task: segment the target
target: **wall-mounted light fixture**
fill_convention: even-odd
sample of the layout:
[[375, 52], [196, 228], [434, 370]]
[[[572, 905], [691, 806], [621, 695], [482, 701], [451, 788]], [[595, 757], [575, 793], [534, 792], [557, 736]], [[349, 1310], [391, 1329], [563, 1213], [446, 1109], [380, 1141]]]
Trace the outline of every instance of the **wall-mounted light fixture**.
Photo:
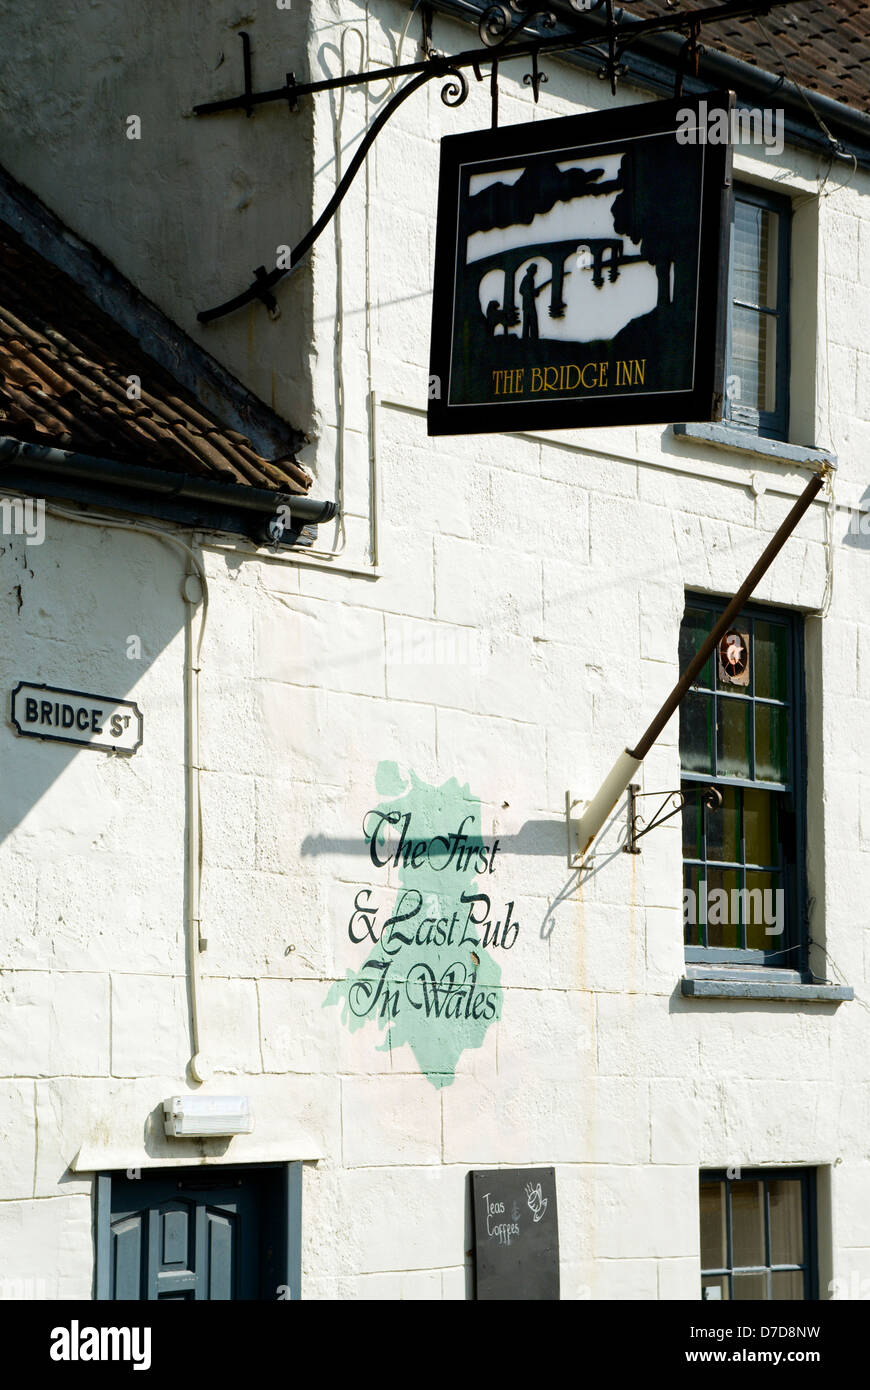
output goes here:
[[201, 1137], [224, 1136], [251, 1133], [254, 1127], [254, 1121], [247, 1096], [235, 1096], [185, 1095], [173, 1097], [164, 1102], [164, 1124], [166, 1137]]

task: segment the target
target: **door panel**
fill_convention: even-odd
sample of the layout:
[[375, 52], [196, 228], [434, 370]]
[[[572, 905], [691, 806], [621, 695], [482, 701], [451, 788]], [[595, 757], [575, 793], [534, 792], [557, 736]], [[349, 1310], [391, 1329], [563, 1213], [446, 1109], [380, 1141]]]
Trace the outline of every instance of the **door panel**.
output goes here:
[[215, 1301], [301, 1298], [301, 1237], [302, 1163], [296, 1162], [240, 1166], [204, 1165], [193, 1168], [143, 1169], [141, 1178], [126, 1177], [121, 1171], [97, 1174], [95, 1185], [95, 1297], [100, 1300]]
[[112, 1225], [112, 1262], [114, 1275], [112, 1296], [118, 1300], [140, 1299], [140, 1273], [142, 1262], [142, 1221], [141, 1214], [120, 1220]]
[[122, 1300], [249, 1300], [259, 1298], [258, 1261], [265, 1200], [260, 1175], [252, 1171], [218, 1183], [202, 1178], [202, 1188], [176, 1171], [159, 1178], [112, 1180], [111, 1225], [111, 1298]]

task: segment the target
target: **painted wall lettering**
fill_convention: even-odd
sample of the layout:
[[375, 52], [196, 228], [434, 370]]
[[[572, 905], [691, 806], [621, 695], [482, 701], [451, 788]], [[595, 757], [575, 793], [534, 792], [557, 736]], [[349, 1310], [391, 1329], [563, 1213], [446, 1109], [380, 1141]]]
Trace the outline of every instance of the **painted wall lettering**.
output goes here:
[[489, 886], [500, 850], [497, 838], [485, 843], [480, 834], [480, 803], [453, 778], [438, 788], [419, 780], [412, 771], [406, 786], [394, 763], [381, 763], [376, 781], [380, 793], [401, 792], [365, 814], [363, 828], [373, 869], [382, 874], [391, 868], [399, 871], [400, 890], [395, 895], [378, 888], [360, 888], [353, 897], [346, 928], [350, 942], [370, 949], [357, 971], [350, 971], [330, 989], [326, 1004], [343, 1004], [343, 1021], [353, 1031], [372, 1020], [386, 1033], [381, 1049], [394, 1049], [407, 1043], [430, 1082], [438, 1088], [452, 1083], [458, 1059], [466, 1049], [481, 1047], [487, 1028], [502, 1015], [501, 969], [491, 952], [512, 950], [520, 931], [513, 900], [498, 906]]

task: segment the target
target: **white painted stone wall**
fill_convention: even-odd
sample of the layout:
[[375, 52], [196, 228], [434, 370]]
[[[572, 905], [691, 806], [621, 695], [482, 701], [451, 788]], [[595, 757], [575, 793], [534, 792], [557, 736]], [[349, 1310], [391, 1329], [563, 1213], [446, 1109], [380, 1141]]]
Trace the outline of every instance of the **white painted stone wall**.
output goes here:
[[[806, 612], [811, 920], [816, 974], [855, 986], [857, 1000], [839, 1007], [684, 1000], [678, 822], [651, 835], [638, 858], [617, 853], [620, 819], [581, 884], [567, 862], [564, 797], [590, 798], [621, 747], [637, 738], [677, 677], [677, 634], [686, 587], [733, 593], [806, 479], [796, 467], [678, 440], [664, 427], [428, 441], [425, 414], [438, 138], [489, 124], [488, 84], [452, 113], [433, 84], [408, 102], [379, 141], [363, 175], [341, 211], [341, 287], [332, 231], [281, 297], [280, 320], [256, 308], [199, 331], [194, 312], [242, 287], [275, 245], [298, 238], [334, 188], [336, 141], [345, 163], [385, 93], [348, 94], [336, 138], [337, 101], [196, 122], [189, 106], [239, 88], [241, 26], [253, 35], [255, 85], [278, 85], [287, 70], [336, 71], [342, 32], [347, 63], [393, 60], [408, 8], [391, 0], [325, 0], [287, 12], [261, 2], [250, 15], [231, 3], [119, 7], [107, 0], [69, 7], [51, 26], [16, 14], [30, 62], [13, 64], [14, 98], [0, 116], [3, 158], [13, 172], [262, 397], [308, 433], [318, 496], [344, 491], [345, 528], [321, 527], [318, 555], [288, 560], [206, 537], [209, 615], [202, 660], [203, 1043], [216, 1071], [206, 1090], [249, 1094], [258, 1120], [254, 1136], [232, 1141], [223, 1161], [305, 1157], [303, 1297], [465, 1298], [468, 1170], [479, 1166], [557, 1165], [563, 1298], [697, 1298], [699, 1289], [698, 1168], [729, 1165], [819, 1165], [821, 1278], [870, 1278], [870, 1027], [867, 1014], [870, 937], [863, 906], [870, 862], [870, 781], [860, 767], [870, 705], [867, 549], [844, 544], [848, 512], [865, 494], [870, 412], [864, 326], [870, 317], [869, 178], [832, 171], [807, 153], [738, 153], [739, 174], [796, 198], [793, 441], [837, 452], [833, 607], [820, 619], [826, 579], [825, 507], [815, 504], [756, 595]], [[210, 1153], [142, 1134], [165, 1097], [191, 1088], [184, 924], [184, 563], [157, 538], [50, 517], [43, 547], [0, 537], [0, 687], [29, 679], [136, 699], [145, 714], [145, 743], [132, 760], [37, 744], [0, 728], [0, 1267], [50, 1297], [90, 1297], [92, 1287], [91, 1174], [69, 1170], [80, 1149], [128, 1164]], [[331, 984], [363, 960], [346, 929], [357, 891], [399, 886], [365, 859], [360, 827], [384, 761], [437, 786], [454, 777], [482, 802], [484, 840], [503, 837], [493, 899], [514, 899], [521, 932], [503, 967], [503, 1015], [440, 1090], [422, 1074], [409, 1048], [383, 1053], [371, 1023], [352, 1034], [325, 1000]], [[602, 83], [554, 63], [537, 109], [516, 72], [503, 75], [503, 124], [614, 104]], [[678, 785], [675, 721], [642, 769], [648, 790]], [[465, 47], [469, 31], [438, 20], [438, 47]], [[124, 117], [142, 112], [142, 142], [125, 140]], [[142, 637], [142, 662], [127, 660], [128, 635]], [[378, 526], [369, 504], [374, 459]]]

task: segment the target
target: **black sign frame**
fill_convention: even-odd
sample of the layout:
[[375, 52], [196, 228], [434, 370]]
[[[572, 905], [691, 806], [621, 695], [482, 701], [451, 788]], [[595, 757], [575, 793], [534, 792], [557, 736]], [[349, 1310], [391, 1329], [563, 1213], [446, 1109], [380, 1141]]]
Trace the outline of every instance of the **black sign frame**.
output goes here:
[[[727, 295], [733, 197], [730, 135], [735, 93], [726, 91], [446, 137], [442, 140], [435, 264], [427, 433], [438, 435], [720, 420], [723, 406], [727, 320]], [[531, 344], [507, 331], [526, 319], [528, 303], [547, 286], [537, 287], [534, 266], [521, 317], [516, 302], [516, 287], [504, 288], [502, 305], [493, 299], [483, 314], [477, 270], [463, 276], [459, 243], [476, 229], [469, 186], [475, 171], [509, 168], [511, 161], [528, 159], [523, 171], [630, 151], [637, 173], [625, 200], [630, 225], [637, 226], [638, 208], [676, 246], [690, 248], [671, 274], [681, 273], [681, 292], [659, 288], [659, 301], [645, 319], [636, 318], [610, 339], [554, 345], [552, 338]], [[619, 341], [658, 344], [661, 356], [652, 364], [657, 380], [651, 390], [639, 358], [619, 359]], [[693, 193], [681, 201], [654, 196], [661, 168], [672, 170]], [[544, 390], [534, 372], [534, 355], [542, 352], [563, 363], [558, 386], [550, 364], [538, 370], [550, 373]], [[593, 286], [618, 255], [605, 247], [594, 250]], [[690, 125], [684, 113], [691, 111], [697, 132], [694, 143], [679, 143], [676, 132]], [[490, 222], [483, 230], [531, 223], [520, 202], [516, 223]], [[522, 248], [532, 257], [560, 247], [554, 242], [548, 248]], [[697, 242], [681, 234], [684, 226], [697, 227]], [[562, 296], [551, 317], [565, 317]], [[653, 161], [633, 152], [657, 149]], [[516, 374], [524, 362], [530, 368], [524, 377]], [[584, 236], [572, 233], [572, 242], [584, 244]], [[670, 295], [667, 308], [662, 310], [662, 293]], [[590, 181], [582, 195], [597, 193]], [[638, 253], [624, 260], [650, 260]], [[691, 313], [691, 340], [686, 326]]]
[[[44, 743], [56, 743], [113, 754], [117, 756], [133, 756], [144, 743], [144, 722], [142, 712], [135, 702], [121, 698], [101, 696], [97, 694], [34, 682], [20, 680], [10, 693], [9, 722], [19, 737], [35, 738]], [[25, 689], [38, 690], [46, 694], [69, 696], [82, 701], [97, 701], [114, 709], [124, 708], [130, 710], [137, 723], [137, 741], [129, 748], [115, 746], [109, 742], [101, 743], [55, 733], [52, 729], [48, 732], [41, 728], [29, 728], [21, 725], [16, 710], [16, 697]], [[89, 729], [79, 725], [80, 732], [87, 733]], [[94, 731], [91, 724], [90, 731]]]
[[476, 1301], [558, 1301], [560, 1296], [558, 1218], [555, 1167], [531, 1167], [514, 1169], [473, 1170], [470, 1175], [471, 1188]]

